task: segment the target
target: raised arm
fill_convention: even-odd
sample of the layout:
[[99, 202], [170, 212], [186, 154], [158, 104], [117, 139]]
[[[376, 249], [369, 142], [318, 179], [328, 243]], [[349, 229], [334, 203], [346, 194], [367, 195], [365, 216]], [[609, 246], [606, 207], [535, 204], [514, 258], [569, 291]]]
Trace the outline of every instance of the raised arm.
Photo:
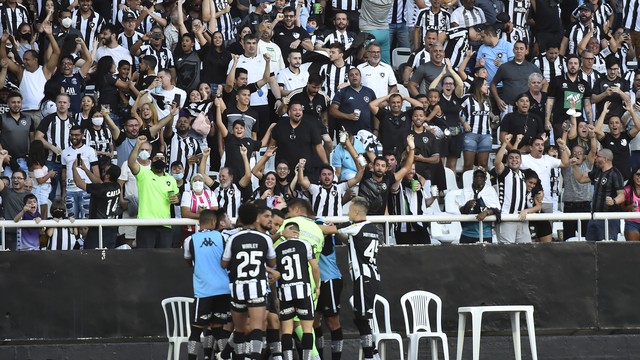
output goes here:
[[597, 120], [594, 131], [596, 136], [598, 140], [601, 140], [605, 135], [603, 128], [604, 121], [609, 109], [610, 102], [608, 100], [604, 105], [603, 109], [600, 116]]
[[511, 134], [507, 134], [504, 136], [504, 140], [501, 145], [496, 155], [494, 166], [495, 166], [496, 172], [499, 175], [503, 173], [505, 169], [504, 162], [503, 164], [503, 159], [505, 155], [507, 152], [507, 143], [510, 143], [513, 137], [513, 135]]
[[143, 136], [139, 136], [136, 140], [136, 144], [132, 150], [128, 158], [128, 164], [131, 171], [133, 175], [139, 174], [140, 170], [140, 166], [137, 160], [141, 145], [147, 141], [147, 140], [146, 136], [142, 135]]
[[588, 175], [588, 174], [581, 172], [577, 165], [572, 161], [572, 168], [574, 176], [577, 182], [582, 183], [587, 183], [591, 182], [591, 180]]
[[203, 156], [202, 159], [199, 164], [199, 173], [203, 176], [205, 184], [210, 187], [212, 187], [215, 182], [207, 173], [206, 164], [206, 159], [209, 158], [211, 150], [210, 148], [204, 148], [202, 151]]
[[561, 168], [565, 168], [569, 166], [570, 166], [570, 150], [566, 145], [565, 141], [562, 139], [557, 139], [556, 142], [559, 148], [561, 163]]
[[624, 109], [629, 113], [634, 124], [634, 127], [628, 131], [628, 132], [631, 137], [635, 137], [640, 131], [640, 122], [631, 102], [630, 99], [626, 99], [624, 103]]
[[[226, 77], [226, 81], [225, 83], [224, 90], [227, 94], [228, 93], [232, 92], [235, 82], [235, 74], [239, 59], [239, 55], [236, 54], [232, 54], [232, 66], [229, 71], [229, 72]], [[268, 82], [268, 77], [267, 80]]]
[[93, 65], [93, 59], [89, 50], [85, 43], [80, 36], [76, 39], [76, 44], [81, 46], [81, 55], [84, 62], [82, 66], [79, 70], [80, 74], [84, 77], [88, 75], [92, 65]]
[[152, 137], [156, 137], [160, 130], [166, 127], [169, 131], [169, 136], [172, 130], [172, 124], [174, 117], [178, 115], [179, 111], [179, 108], [177, 104], [173, 103], [169, 114], [162, 119], [156, 124], [150, 127], [149, 131]]
[[13, 45], [9, 33], [4, 32], [0, 41], [1, 42], [0, 51], [0, 59], [7, 60], [7, 64], [8, 70], [17, 75], [19, 81], [21, 80], [23, 72], [23, 68], [12, 60], [8, 58], [6, 47], [7, 43]]
[[303, 190], [307, 191], [310, 187], [311, 183], [308, 178], [304, 176], [304, 171], [306, 163], [306, 159], [300, 159], [296, 167], [298, 182]]
[[265, 153], [256, 164], [253, 168], [251, 172], [255, 176], [260, 180], [262, 179], [263, 175], [263, 171], [266, 164], [269, 159], [274, 155], [277, 148], [276, 146], [269, 146]]
[[243, 145], [241, 145], [240, 148], [240, 153], [241, 153], [244, 165], [245, 172], [243, 177], [238, 182], [241, 187], [247, 187], [251, 182], [251, 175], [252, 177], [250, 165], [248, 157], [248, 152], [247, 148]]
[[223, 139], [227, 137], [229, 133], [226, 124], [224, 124], [222, 116], [222, 111], [223, 101], [219, 98], [215, 98], [214, 103], [216, 107], [216, 126], [218, 127], [218, 131], [220, 135], [221, 135]]
[[409, 134], [406, 139], [407, 143], [407, 149], [408, 155], [404, 166], [394, 173], [395, 182], [400, 181], [411, 169], [414, 162], [415, 144], [413, 135]]
[[43, 71], [46, 79], [50, 79], [54, 73], [57, 67], [59, 60], [61, 52], [60, 48], [57, 43], [57, 42], [52, 33], [52, 26], [49, 22], [49, 24], [43, 24], [43, 29], [50, 44], [52, 51], [51, 55], [46, 61]]

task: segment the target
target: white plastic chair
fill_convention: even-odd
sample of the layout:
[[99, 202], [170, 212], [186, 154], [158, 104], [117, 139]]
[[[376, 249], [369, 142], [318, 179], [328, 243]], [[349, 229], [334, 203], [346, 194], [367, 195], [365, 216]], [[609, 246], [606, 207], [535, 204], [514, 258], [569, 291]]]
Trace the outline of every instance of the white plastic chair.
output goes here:
[[464, 190], [454, 190], [448, 192], [445, 196], [444, 203], [445, 201], [445, 212], [451, 214], [460, 215], [460, 206], [465, 204], [459, 204], [458, 199], [459, 196], [464, 198]]
[[459, 190], [458, 183], [457, 185], [456, 175], [453, 170], [450, 169], [446, 167], [444, 168], [445, 172], [445, 176], [447, 189], [446, 192], [452, 191], [455, 190]]
[[[400, 360], [404, 360], [404, 350], [402, 338], [400, 334], [392, 332], [390, 324], [390, 306], [388, 301], [380, 295], [376, 295], [374, 300], [373, 309], [373, 316], [370, 322], [374, 343], [379, 352], [382, 360], [386, 360], [386, 346], [385, 342], [390, 341], [397, 341], [399, 349]], [[380, 324], [378, 320], [378, 314], [377, 309], [379, 303], [383, 307], [384, 331], [380, 332]], [[363, 359], [364, 355], [361, 347], [359, 353], [359, 359]], [[348, 300], [353, 308], [353, 296]]]
[[[187, 343], [189, 338], [191, 329], [190, 322], [190, 314], [189, 305], [194, 302], [194, 298], [182, 297], [173, 297], [165, 299], [161, 302], [165, 318], [166, 334], [169, 342], [169, 346], [167, 360], [179, 360], [180, 350], [180, 345], [183, 343]], [[168, 314], [168, 309], [170, 309], [171, 315]]]
[[394, 70], [397, 70], [402, 63], [406, 63], [409, 58], [411, 54], [411, 49], [409, 48], [400, 47], [393, 49], [392, 53], [391, 64]]
[[[423, 338], [431, 338], [431, 351], [432, 359], [438, 360], [437, 339], [442, 341], [444, 359], [449, 360], [448, 342], [446, 334], [442, 330], [442, 300], [436, 295], [427, 291], [415, 290], [404, 294], [401, 298], [401, 302], [407, 336], [409, 340], [408, 360], [418, 359], [419, 341]], [[436, 304], [436, 322], [432, 325], [429, 316], [429, 308], [432, 301]], [[409, 320], [409, 311], [411, 311], [412, 318]]]

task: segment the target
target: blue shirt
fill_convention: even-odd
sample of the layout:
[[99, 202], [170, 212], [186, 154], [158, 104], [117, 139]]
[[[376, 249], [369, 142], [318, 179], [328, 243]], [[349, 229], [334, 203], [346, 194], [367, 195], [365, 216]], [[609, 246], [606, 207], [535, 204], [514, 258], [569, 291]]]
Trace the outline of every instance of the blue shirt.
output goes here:
[[[357, 168], [354, 160], [347, 149], [343, 145], [339, 145], [335, 147], [331, 162], [332, 166], [341, 168], [340, 177], [339, 181], [345, 181], [354, 177], [357, 172]], [[356, 153], [361, 154], [365, 153], [364, 146], [361, 141], [356, 138], [353, 144]]]
[[[334, 236], [326, 236], [318, 264], [320, 269], [320, 277], [322, 282], [323, 282], [335, 279], [341, 279], [341, 273], [339, 268], [338, 268], [336, 255], [335, 250], [335, 241]], [[316, 218], [315, 221], [318, 225], [324, 225], [324, 220], [320, 218]]]
[[229, 281], [227, 270], [221, 267], [221, 261], [225, 245], [221, 233], [213, 230], [206, 230], [195, 233], [191, 236], [190, 250], [194, 261], [194, 268], [193, 285], [195, 297], [200, 298], [221, 295], [230, 294]]
[[339, 107], [339, 111], [346, 114], [352, 114], [356, 109], [360, 110], [360, 115], [358, 120], [356, 121], [341, 119], [336, 119], [337, 127], [335, 128], [339, 129], [343, 126], [351, 134], [357, 134], [358, 131], [363, 130], [372, 131], [371, 121], [372, 115], [368, 104], [376, 98], [375, 92], [370, 87], [362, 86], [359, 91], [355, 89], [351, 86], [347, 86], [337, 92], [333, 99], [332, 104], [337, 104]]
[[[513, 59], [514, 58], [513, 49], [513, 44], [510, 43], [502, 39], [500, 39], [494, 48], [487, 45], [482, 45], [479, 49], [477, 55], [477, 62], [480, 58], [484, 58], [485, 62], [485, 67], [488, 73], [488, 77], [487, 82], [490, 84], [498, 68], [493, 62], [498, 58], [503, 64]], [[502, 87], [500, 83], [498, 87]]]

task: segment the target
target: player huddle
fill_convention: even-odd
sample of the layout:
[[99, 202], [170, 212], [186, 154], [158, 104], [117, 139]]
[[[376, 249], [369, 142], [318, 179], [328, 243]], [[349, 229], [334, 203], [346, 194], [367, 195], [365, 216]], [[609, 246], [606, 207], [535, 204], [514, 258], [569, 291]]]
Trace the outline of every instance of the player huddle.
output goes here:
[[262, 204], [247, 203], [239, 207], [236, 228], [231, 226], [228, 216], [222, 211], [203, 210], [200, 216], [200, 230], [184, 241], [184, 257], [194, 268], [193, 283], [195, 299], [195, 307], [188, 347], [189, 359], [197, 359], [198, 345], [204, 335], [202, 344], [205, 359], [267, 359], [269, 352], [273, 360], [292, 360], [295, 348], [303, 360], [321, 359], [323, 338], [320, 321], [323, 317], [331, 333], [332, 360], [340, 359], [342, 348], [342, 332], [339, 321], [342, 282], [336, 261], [334, 233], [348, 237], [350, 271], [353, 282], [355, 324], [359, 331], [365, 360], [377, 358], [369, 321], [373, 312], [373, 304], [380, 278], [377, 268], [377, 253], [380, 240], [376, 226], [366, 221], [368, 202], [362, 198], [354, 198], [349, 211], [349, 222], [338, 226], [316, 219], [310, 204], [306, 200], [294, 199], [288, 203], [286, 213], [270, 209]]

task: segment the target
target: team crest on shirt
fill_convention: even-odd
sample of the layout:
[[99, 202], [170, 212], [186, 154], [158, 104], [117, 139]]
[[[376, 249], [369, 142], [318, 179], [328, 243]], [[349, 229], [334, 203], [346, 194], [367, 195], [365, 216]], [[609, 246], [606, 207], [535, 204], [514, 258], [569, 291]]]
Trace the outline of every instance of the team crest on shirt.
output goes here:
[[90, 28], [92, 28], [96, 25], [92, 22], [88, 22], [90, 23], [88, 24]]
[[171, 182], [170, 181], [166, 181], [166, 184], [169, 188], [171, 186]]
[[300, 34], [298, 33], [293, 33], [293, 37], [296, 39], [298, 39], [300, 36]]
[[562, 87], [563, 89], [568, 88], [568, 87], [567, 83], [562, 83]]
[[424, 144], [428, 143], [429, 139], [425, 137], [422, 138]]
[[381, 187], [384, 192], [387, 188], [387, 184], [386, 183], [382, 183], [381, 186]]
[[71, 81], [71, 82], [73, 85], [77, 85], [77, 80], [76, 78], [72, 78]]
[[21, 119], [20, 121], [20, 125], [22, 126], [26, 126], [27, 124], [26, 120], [25, 119]]
[[234, 194], [234, 190], [232, 189], [231, 188], [228, 192], [229, 196], [233, 196]]
[[331, 196], [335, 196], [333, 197], [337, 196], [337, 192], [338, 191], [334, 190], [331, 192]]
[[502, 55], [504, 54], [500, 53], [496, 55], [498, 56], [497, 57], [500, 59], [504, 56]]
[[564, 70], [564, 67], [561, 62], [559, 65], [559, 70], [562, 71]]
[[579, 84], [578, 87], [578, 89], [581, 93], [585, 91], [585, 86], [583, 84]]
[[626, 146], [627, 145], [627, 141], [626, 139], [622, 139], [620, 143], [621, 143], [622, 146]]
[[163, 60], [163, 61], [167, 61], [167, 55], [166, 54], [162, 54], [161, 56]]
[[603, 177], [601, 181], [601, 185], [605, 185], [606, 184], [608, 179], [605, 177]]
[[366, 103], [369, 103], [370, 100], [368, 96], [364, 96], [363, 99]]
[[322, 110], [322, 106], [321, 105], [317, 105], [316, 108], [316, 113], [320, 114]]
[[383, 79], [385, 77], [385, 73], [380, 73], [380, 75]]

